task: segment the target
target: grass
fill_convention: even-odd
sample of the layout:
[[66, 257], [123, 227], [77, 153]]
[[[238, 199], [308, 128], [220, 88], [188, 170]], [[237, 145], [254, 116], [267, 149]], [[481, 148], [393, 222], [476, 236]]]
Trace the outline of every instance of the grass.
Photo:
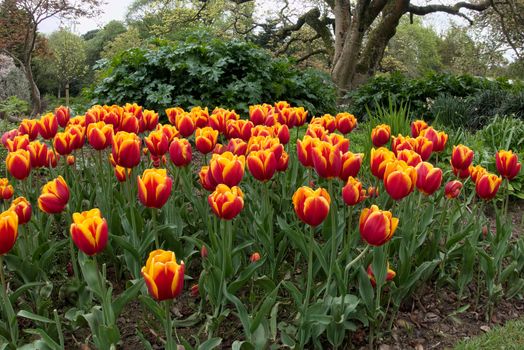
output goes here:
[[453, 350], [478, 350], [484, 349], [488, 350], [501, 349], [507, 350], [518, 349], [524, 349], [524, 319], [511, 321], [502, 326], [495, 328], [484, 335], [465, 341], [460, 342]]
[[[0, 137], [1, 137], [3, 133], [16, 127], [16, 125], [15, 124], [2, 119], [0, 119]], [[0, 143], [0, 160], [5, 160], [5, 159], [7, 155], [7, 149], [5, 149]], [[0, 161], [0, 177], [3, 177], [5, 174], [5, 163], [4, 161]]]

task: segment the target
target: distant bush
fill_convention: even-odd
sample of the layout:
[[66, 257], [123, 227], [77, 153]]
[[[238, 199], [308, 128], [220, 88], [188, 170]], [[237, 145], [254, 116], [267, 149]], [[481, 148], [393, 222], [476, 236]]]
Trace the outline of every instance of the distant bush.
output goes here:
[[328, 75], [314, 70], [298, 70], [290, 60], [283, 58], [274, 58], [266, 51], [248, 43], [236, 40], [226, 41], [210, 37], [202, 32], [197, 32], [183, 41], [175, 43], [157, 42], [155, 48], [139, 48], [126, 51], [101, 65], [101, 79], [91, 91], [91, 95], [95, 103], [116, 103], [135, 102], [163, 113], [165, 108], [177, 105], [186, 108], [198, 105], [213, 107], [218, 106], [234, 109], [239, 112], [246, 113], [250, 104], [286, 100], [295, 105], [305, 106], [312, 114], [331, 113], [336, 110], [336, 96], [335, 89]]
[[[436, 117], [436, 112], [447, 114], [448, 116], [463, 113], [464, 104], [473, 103], [476, 114], [480, 113], [485, 116], [493, 116], [497, 114], [511, 114], [510, 109], [521, 110], [524, 102], [514, 102], [509, 96], [522, 92], [522, 84], [516, 83], [511, 83], [506, 80], [492, 80], [465, 75], [456, 75], [432, 73], [420, 78], [410, 79], [398, 73], [389, 75], [377, 76], [359, 88], [349, 93], [348, 97], [351, 102], [351, 113], [365, 117], [367, 107], [373, 114], [376, 106], [388, 106], [389, 98], [395, 103], [409, 103], [412, 116], [416, 118], [432, 119]], [[498, 109], [503, 101], [507, 101], [506, 112]], [[451, 103], [458, 109], [454, 112], [449, 108], [446, 103]], [[484, 123], [481, 119], [471, 124]], [[465, 121], [469, 116], [461, 116]], [[439, 102], [439, 98], [445, 99]], [[462, 125], [462, 122], [455, 122]]]

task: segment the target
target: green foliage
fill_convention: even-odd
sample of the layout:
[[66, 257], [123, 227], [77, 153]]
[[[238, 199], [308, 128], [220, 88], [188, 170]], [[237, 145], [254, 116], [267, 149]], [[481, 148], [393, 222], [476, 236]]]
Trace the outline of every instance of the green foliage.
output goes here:
[[518, 152], [524, 149], [524, 120], [522, 120], [510, 117], [495, 117], [492, 122], [482, 129], [479, 134], [485, 146], [489, 148], [490, 152], [494, 153], [501, 149], [512, 150]]
[[[440, 110], [435, 110], [431, 108], [432, 101], [441, 96], [451, 96], [457, 98], [467, 98], [488, 90], [505, 92], [509, 94], [517, 93], [521, 87], [518, 83], [511, 84], [505, 80], [492, 80], [465, 75], [457, 75], [430, 73], [423, 77], [414, 79], [410, 79], [398, 72], [388, 75], [377, 76], [348, 95], [352, 103], [351, 112], [359, 116], [367, 117], [366, 107], [374, 114], [376, 106], [388, 106], [390, 97], [395, 104], [403, 102], [409, 103], [413, 117], [429, 120], [433, 119]], [[477, 107], [485, 110], [487, 103], [479, 96]], [[503, 100], [499, 95], [493, 98], [500, 104]], [[445, 106], [445, 103], [440, 103], [436, 106]], [[452, 113], [449, 111], [442, 111], [444, 113]], [[496, 113], [501, 112], [497, 109]]]
[[212, 39], [204, 32], [196, 32], [184, 41], [173, 44], [159, 42], [154, 49], [131, 49], [103, 64], [102, 79], [91, 92], [95, 103], [115, 103], [136, 102], [162, 112], [165, 108], [175, 105], [186, 107], [201, 105], [212, 107], [219, 106], [230, 108], [246, 113], [250, 104], [286, 100], [296, 105], [302, 105], [314, 114], [334, 112], [335, 106], [335, 90], [328, 76], [315, 70], [300, 71], [287, 59], [271, 57], [266, 51], [244, 42], [236, 40], [226, 42], [218, 39]]
[[524, 334], [521, 329], [524, 329], [524, 320], [509, 321], [505, 326], [496, 328], [481, 336], [465, 341], [460, 342], [455, 348], [455, 350], [481, 350], [500, 349], [513, 350], [522, 349], [524, 346]]
[[52, 70], [56, 79], [61, 82], [63, 86], [79, 79], [85, 74], [87, 69], [86, 62], [86, 54], [85, 43], [82, 38], [65, 29], [62, 29], [51, 34], [49, 38], [49, 46], [52, 52]]
[[28, 113], [30, 107], [27, 101], [21, 99], [15, 96], [11, 96], [6, 99], [0, 102], [0, 114], [4, 113], [8, 116], [18, 117]]

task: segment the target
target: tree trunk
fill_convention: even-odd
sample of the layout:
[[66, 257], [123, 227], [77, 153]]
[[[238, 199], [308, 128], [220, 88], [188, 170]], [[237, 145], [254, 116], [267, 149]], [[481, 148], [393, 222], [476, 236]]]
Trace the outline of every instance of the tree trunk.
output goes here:
[[65, 86], [65, 103], [68, 108], [69, 106], [69, 83], [67, 82]]
[[41, 111], [41, 98], [39, 89], [34, 80], [30, 62], [25, 61], [24, 64], [24, 72], [27, 80], [28, 80], [30, 88], [32, 107], [31, 116], [36, 117]]

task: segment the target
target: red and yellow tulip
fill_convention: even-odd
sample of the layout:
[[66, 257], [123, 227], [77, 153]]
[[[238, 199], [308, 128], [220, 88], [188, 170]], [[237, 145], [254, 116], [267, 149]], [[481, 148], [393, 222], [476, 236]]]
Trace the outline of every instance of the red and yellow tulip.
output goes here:
[[15, 243], [18, 235], [18, 217], [16, 213], [12, 210], [8, 210], [0, 213], [0, 255], [3, 255], [7, 253], [11, 250]]
[[468, 169], [472, 162], [473, 161], [474, 153], [469, 147], [460, 144], [453, 147], [451, 158], [451, 164], [454, 168], [459, 170]]
[[399, 200], [410, 194], [414, 189], [417, 179], [417, 172], [415, 168], [407, 165], [404, 161], [398, 160], [393, 160], [386, 163], [383, 180], [386, 191], [394, 200]]
[[476, 186], [475, 187], [477, 195], [481, 198], [485, 200], [489, 200], [495, 197], [502, 182], [502, 178], [494, 174], [486, 172], [479, 177], [476, 182]]
[[469, 175], [475, 184], [479, 178], [484, 174], [487, 173], [487, 170], [483, 167], [480, 165], [475, 165], [477, 166], [470, 165], [468, 168]]
[[208, 203], [215, 215], [221, 219], [226, 220], [231, 220], [238, 215], [243, 208], [244, 204], [243, 193], [241, 189], [236, 186], [230, 187], [224, 184], [218, 184], [213, 192], [208, 197]]
[[7, 178], [0, 178], [0, 201], [2, 200], [6, 200], [10, 199], [13, 195], [14, 193], [14, 189]]
[[213, 179], [216, 184], [225, 184], [231, 187], [239, 184], [244, 174], [245, 160], [245, 156], [236, 156], [230, 152], [225, 152], [221, 154], [214, 154], [210, 162], [210, 172]]
[[132, 168], [136, 166], [140, 163], [140, 143], [141, 145], [140, 139], [136, 134], [123, 131], [118, 131], [114, 136], [112, 142], [112, 155], [114, 160], [116, 164], [126, 168]]
[[168, 150], [170, 145], [167, 137], [162, 130], [156, 130], [151, 132], [148, 136], [144, 138], [147, 147], [152, 156], [158, 157], [166, 154]]
[[138, 192], [138, 196], [141, 203], [146, 207], [159, 209], [162, 208], [169, 198], [172, 188], [172, 179], [167, 174], [166, 169], [146, 169], [141, 176], [137, 176]]
[[362, 187], [362, 183], [353, 177], [351, 175], [347, 180], [346, 185], [342, 189], [342, 197], [346, 205], [352, 206], [358, 204], [368, 197], [366, 197], [366, 191]]
[[195, 130], [195, 124], [193, 119], [190, 113], [184, 112], [176, 114], [175, 125], [181, 136], [186, 137], [188, 137], [192, 135]]
[[395, 154], [383, 146], [377, 149], [373, 148], [371, 151], [370, 160], [370, 169], [372, 174], [376, 177], [382, 180], [384, 176], [384, 172], [386, 167], [386, 164], [390, 161], [395, 159]]
[[233, 138], [231, 139], [230, 139], [226, 147], [225, 151], [228, 151], [238, 156], [242, 155], [246, 155], [248, 148], [248, 143], [247, 143], [243, 140], [239, 138]]
[[247, 120], [240, 119], [238, 120], [231, 120], [227, 121], [226, 128], [226, 136], [230, 139], [235, 138], [239, 138], [247, 142], [251, 136], [251, 131], [254, 126], [252, 122]]
[[344, 113], [338, 113], [335, 118], [336, 122], [336, 129], [343, 134], [346, 134], [351, 132], [357, 125], [357, 120], [354, 115], [351, 114], [346, 112], [342, 112]]
[[183, 261], [179, 264], [177, 263], [175, 253], [171, 251], [167, 251], [160, 249], [150, 252], [146, 265], [141, 270], [142, 275], [146, 283], [149, 293], [155, 300], [160, 301], [177, 298], [182, 293], [184, 282], [184, 276], [185, 266]]
[[56, 134], [58, 130], [58, 121], [54, 114], [52, 113], [47, 113], [40, 118], [39, 123], [39, 132], [43, 139], [48, 140], [54, 137]]
[[329, 213], [331, 200], [329, 193], [325, 189], [321, 188], [314, 190], [306, 186], [302, 186], [294, 194], [292, 198], [295, 212], [300, 219], [305, 223], [311, 226], [317, 226], [323, 222]]
[[421, 132], [429, 127], [429, 126], [425, 121], [421, 120], [416, 120], [411, 123], [411, 136], [414, 138], [418, 137], [421, 133]]
[[19, 180], [25, 179], [29, 174], [31, 170], [31, 166], [30, 153], [26, 150], [20, 149], [13, 152], [9, 152], [6, 158], [6, 167], [10, 174], [15, 178]]
[[[376, 287], [376, 281], [373, 270], [372, 269], [372, 265], [370, 264], [367, 269], [367, 274], [373, 287]], [[386, 281], [386, 282], [389, 281], [393, 280], [396, 276], [396, 272], [390, 268], [389, 263], [387, 264]]]
[[430, 163], [426, 162], [422, 162], [416, 166], [417, 177], [416, 182], [416, 186], [419, 191], [426, 195], [430, 195], [437, 191], [441, 187], [443, 173], [441, 169], [435, 167]]
[[359, 227], [361, 238], [367, 243], [374, 246], [380, 246], [388, 242], [392, 237], [398, 225], [399, 219], [392, 216], [391, 211], [381, 211], [376, 205], [372, 205], [371, 208], [365, 208], [361, 213], [359, 224]]
[[24, 149], [26, 150], [30, 142], [29, 140], [29, 136], [27, 135], [16, 135], [18, 136], [14, 136], [12, 139], [8, 138], [7, 138], [5, 142], [5, 145], [8, 150], [8, 151], [13, 152], [19, 149]]
[[342, 154], [341, 163], [341, 167], [339, 177], [342, 181], [347, 181], [349, 177], [356, 177], [361, 168], [363, 157], [363, 153], [353, 153], [349, 151]]
[[32, 206], [30, 202], [24, 197], [18, 197], [13, 200], [9, 209], [13, 211], [17, 214], [18, 218], [18, 225], [22, 225], [26, 223], [31, 219], [32, 213]]
[[192, 152], [191, 145], [187, 139], [183, 139], [175, 138], [171, 143], [169, 147], [169, 153], [171, 161], [176, 167], [181, 167], [189, 165], [192, 159]]
[[159, 122], [159, 118], [158, 113], [152, 110], [149, 110], [145, 109], [142, 114], [141, 118], [139, 118], [139, 131], [141, 132], [150, 131], [154, 130], [157, 126]]
[[444, 191], [445, 192], [445, 196], [449, 199], [456, 198], [460, 193], [463, 186], [462, 182], [461, 182], [457, 180], [453, 180], [446, 183]]
[[327, 178], [332, 178], [337, 177], [340, 175], [342, 164], [342, 153], [338, 147], [334, 146], [327, 142], [322, 141], [316, 144], [312, 149], [312, 157], [314, 168], [317, 173], [320, 177]]
[[38, 134], [39, 134], [40, 126], [39, 120], [35, 119], [23, 119], [18, 129], [21, 135], [28, 135], [30, 141], [31, 141], [37, 138]]
[[390, 139], [391, 135], [391, 129], [389, 125], [385, 124], [381, 124], [376, 126], [376, 127], [372, 129], [371, 136], [372, 142], [375, 147], [381, 147], [388, 143]]
[[103, 218], [99, 209], [95, 208], [90, 210], [79, 213], [73, 213], [72, 218], [73, 222], [70, 227], [70, 232], [72, 240], [79, 249], [87, 255], [92, 256], [103, 251], [108, 241], [108, 226], [106, 220]]
[[113, 125], [100, 121], [100, 122], [89, 124], [87, 128], [87, 139], [89, 144], [96, 150], [102, 150], [110, 146], [113, 138], [114, 130]]
[[55, 109], [55, 116], [57, 119], [58, 123], [60, 127], [65, 127], [69, 121], [70, 117], [70, 111], [69, 107], [61, 106]]
[[195, 145], [198, 151], [204, 154], [210, 153], [214, 148], [217, 142], [219, 132], [210, 127], [205, 127], [203, 128], [197, 128], [195, 135]]
[[41, 190], [41, 194], [38, 199], [38, 205], [41, 210], [46, 213], [50, 214], [54, 214], [62, 212], [65, 208], [69, 200], [70, 192], [68, 186], [62, 176], [59, 177], [46, 183]]
[[442, 152], [445, 148], [448, 139], [448, 135], [445, 132], [441, 131], [436, 131], [433, 127], [429, 127], [421, 131], [420, 135], [428, 139], [429, 140], [433, 143], [432, 151], [435, 152]]
[[247, 166], [249, 171], [255, 179], [265, 182], [271, 179], [276, 171], [277, 163], [275, 153], [269, 150], [260, 150], [258, 151], [254, 151], [249, 153], [246, 160]]
[[30, 159], [31, 167], [34, 168], [43, 167], [48, 166], [48, 149], [47, 144], [41, 143], [37, 139], [28, 145], [27, 150], [30, 155]]
[[502, 177], [511, 180], [516, 177], [519, 173], [521, 169], [522, 164], [518, 162], [518, 155], [513, 153], [510, 149], [509, 151], [503, 150], [499, 150], [496, 155], [496, 164], [497, 170]]

